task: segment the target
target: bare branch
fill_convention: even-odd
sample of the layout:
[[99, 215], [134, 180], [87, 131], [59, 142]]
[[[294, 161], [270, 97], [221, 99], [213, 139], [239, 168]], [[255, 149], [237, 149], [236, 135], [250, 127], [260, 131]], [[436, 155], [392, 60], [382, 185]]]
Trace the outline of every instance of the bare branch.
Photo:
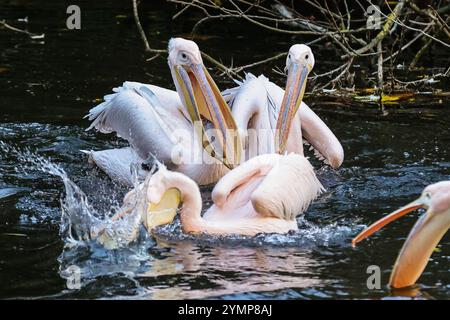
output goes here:
[[0, 20], [0, 26], [2, 26], [9, 30], [28, 35], [31, 39], [43, 39], [45, 36], [45, 34], [35, 34], [12, 26], [8, 24], [7, 24], [5, 20]]

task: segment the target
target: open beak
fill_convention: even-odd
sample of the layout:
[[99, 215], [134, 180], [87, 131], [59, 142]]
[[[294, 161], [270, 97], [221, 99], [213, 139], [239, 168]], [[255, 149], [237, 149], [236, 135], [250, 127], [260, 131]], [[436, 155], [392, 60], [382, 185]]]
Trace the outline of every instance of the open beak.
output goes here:
[[[425, 268], [431, 255], [435, 248], [450, 226], [450, 220], [447, 215], [443, 214], [436, 215], [429, 211], [423, 214], [415, 224], [404, 244], [398, 256], [391, 275], [389, 285], [393, 288], [402, 288], [412, 286], [420, 276]], [[354, 246], [360, 241], [366, 238], [387, 224], [405, 215], [410, 212], [420, 208], [428, 209], [430, 206], [431, 198], [429, 194], [423, 194], [420, 198], [386, 216], [373, 224], [363, 231], [351, 241]]]
[[[202, 146], [210, 155], [223, 163], [231, 169], [238, 165], [241, 159], [242, 147], [236, 124], [232, 115], [230, 108], [224, 100], [217, 86], [202, 63], [185, 67], [178, 65], [171, 66], [173, 76], [179, 92], [183, 99], [184, 104], [197, 132], [202, 139]], [[216, 129], [214, 133], [214, 145], [211, 138], [206, 135], [206, 128], [204, 123], [204, 119], [210, 121]]]
[[288, 71], [288, 75], [286, 87], [277, 122], [276, 129], [278, 140], [277, 144], [279, 153], [282, 154], [285, 152], [291, 124], [294, 117], [301, 104], [304, 94], [308, 75], [312, 68], [308, 65], [301, 65], [297, 63], [291, 63]]

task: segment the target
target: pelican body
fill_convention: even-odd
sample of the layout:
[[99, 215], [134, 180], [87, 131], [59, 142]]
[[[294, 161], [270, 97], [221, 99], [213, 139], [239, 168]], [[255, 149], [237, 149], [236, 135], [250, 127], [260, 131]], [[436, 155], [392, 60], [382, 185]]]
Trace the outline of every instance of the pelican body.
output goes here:
[[147, 194], [149, 203], [157, 205], [168, 191], [174, 188], [180, 192], [181, 202], [180, 217], [183, 230], [189, 233], [205, 233], [215, 235], [240, 235], [253, 236], [259, 233], [286, 233], [292, 230], [298, 230], [296, 216], [306, 210], [309, 205], [321, 192], [323, 188], [315, 175], [314, 171], [308, 160], [302, 156], [297, 154], [284, 155], [274, 154], [266, 154], [252, 158], [234, 169], [221, 178], [212, 191], [212, 199], [214, 204], [202, 215], [202, 201], [200, 192], [197, 185], [193, 180], [182, 174], [164, 169], [159, 171], [153, 175], [149, 183]]
[[450, 227], [450, 181], [443, 181], [431, 185], [425, 188], [420, 198], [397, 210], [374, 223], [359, 234], [352, 242], [355, 245], [389, 223], [412, 211], [423, 208], [427, 210], [419, 219], [415, 224], [402, 247], [392, 271], [389, 284], [393, 288], [402, 288], [412, 286], [417, 280], [423, 272], [434, 249]]

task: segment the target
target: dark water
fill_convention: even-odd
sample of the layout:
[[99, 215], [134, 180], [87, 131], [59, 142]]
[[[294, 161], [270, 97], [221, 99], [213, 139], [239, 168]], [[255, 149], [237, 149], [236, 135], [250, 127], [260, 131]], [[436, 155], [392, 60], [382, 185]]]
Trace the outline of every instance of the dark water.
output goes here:
[[[274, 298], [278, 299], [371, 298], [398, 297], [405, 294], [426, 298], [448, 298], [450, 291], [449, 263], [450, 257], [450, 237], [442, 239], [415, 291], [391, 293], [386, 286], [394, 259], [418, 214], [403, 218], [354, 249], [350, 245], [350, 240], [367, 224], [419, 195], [424, 186], [450, 177], [450, 142], [448, 100], [436, 101], [425, 96], [407, 107], [400, 105], [386, 117], [377, 116], [376, 106], [358, 103], [350, 109], [350, 101], [329, 97], [323, 101], [310, 97], [307, 101], [334, 131], [344, 146], [346, 157], [343, 167], [335, 172], [325, 168], [319, 169], [319, 176], [328, 190], [299, 221], [301, 231], [296, 235], [246, 239], [195, 240], [188, 237], [182, 241], [143, 239], [129, 248], [110, 252], [93, 245], [66, 248], [59, 232], [61, 211], [59, 202], [64, 190], [60, 180], [38, 171], [24, 173], [16, 169], [18, 162], [16, 155], [3, 153], [0, 157], [0, 298], [28, 297], [79, 298], [136, 298], [153, 299], [176, 298]], [[33, 32], [46, 34], [45, 40], [32, 40], [20, 34], [0, 29], [0, 139], [7, 144], [30, 149], [60, 165], [88, 196], [91, 203], [100, 210], [116, 205], [126, 190], [114, 184], [103, 174], [87, 163], [80, 149], [102, 149], [124, 144], [115, 137], [83, 131], [89, 123], [81, 118], [105, 94], [127, 79], [173, 87], [164, 56], [147, 63], [133, 24], [128, 1], [95, 2], [79, 1], [82, 11], [82, 31], [65, 30], [65, 1], [0, 1], [0, 18]], [[228, 33], [204, 28], [198, 44], [205, 51], [228, 62], [233, 57], [235, 63], [240, 64], [286, 49], [294, 42], [304, 42], [301, 38], [267, 35], [230, 24]], [[173, 7], [160, 9], [157, 2], [147, 4], [140, 10], [153, 47], [164, 48], [170, 36], [188, 34], [195, 17], [188, 14], [183, 19], [172, 21]], [[63, 271], [72, 264], [81, 267], [83, 287], [79, 290], [67, 290]], [[366, 267], [374, 264], [380, 266], [382, 273], [382, 290], [368, 290]], [[327, 68], [331, 64], [326, 53], [316, 56], [317, 68]], [[230, 84], [229, 80], [216, 77], [221, 88]], [[174, 229], [159, 230], [162, 238]], [[26, 16], [30, 19], [27, 24], [15, 20]], [[263, 71], [273, 77], [270, 69], [256, 69], [255, 73]], [[274, 81], [283, 84], [283, 77], [275, 76]]]

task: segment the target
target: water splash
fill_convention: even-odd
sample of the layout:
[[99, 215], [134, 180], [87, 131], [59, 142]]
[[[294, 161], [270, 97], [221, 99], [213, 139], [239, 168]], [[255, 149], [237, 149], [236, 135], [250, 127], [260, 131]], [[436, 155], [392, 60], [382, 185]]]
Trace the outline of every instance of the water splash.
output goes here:
[[102, 245], [94, 241], [79, 241], [76, 246], [65, 246], [58, 258], [59, 265], [59, 272], [62, 278], [67, 278], [70, 274], [69, 270], [75, 266], [80, 271], [81, 288], [87, 288], [103, 278], [105, 280], [110, 278], [113, 283], [123, 277], [133, 281], [135, 276], [140, 273], [145, 272], [153, 258], [149, 252], [155, 245], [154, 241], [145, 230], [141, 229], [140, 230], [137, 240], [118, 250], [111, 250], [107, 249]]
[[0, 199], [7, 198], [13, 196], [17, 194], [28, 190], [27, 188], [9, 187], [5, 187], [7, 188], [0, 188]]
[[228, 236], [214, 236], [206, 234], [198, 234], [194, 235], [183, 233], [180, 220], [177, 217], [172, 224], [158, 227], [154, 229], [153, 234], [156, 238], [169, 242], [174, 242], [191, 241], [199, 244], [214, 245], [236, 245], [254, 247], [268, 246], [285, 247], [296, 247], [305, 250], [315, 249], [320, 247], [337, 246], [346, 247], [350, 246], [350, 239], [355, 234], [355, 230], [360, 230], [365, 226], [349, 221], [336, 221], [326, 225], [325, 226], [308, 221], [303, 215], [297, 219], [299, 226], [299, 230], [290, 232], [286, 234], [259, 234], [253, 237], [236, 235]]
[[32, 173], [38, 171], [54, 176], [59, 177], [63, 183], [65, 188], [65, 193], [61, 200], [61, 207], [62, 213], [61, 218], [60, 231], [61, 235], [66, 235], [66, 240], [70, 242], [78, 240], [86, 240], [90, 239], [90, 230], [91, 226], [98, 224], [100, 220], [96, 216], [96, 212], [93, 207], [89, 204], [86, 196], [82, 190], [73, 182], [69, 178], [64, 169], [47, 158], [38, 155], [27, 148], [19, 149], [17, 147], [8, 145], [0, 140], [0, 149], [2, 153], [10, 156], [14, 156], [18, 165], [14, 168], [16, 172], [27, 173]]
[[[144, 198], [139, 195], [143, 188], [136, 188], [138, 194], [135, 202], [129, 203], [126, 207], [122, 207], [117, 210], [117, 207], [112, 207], [106, 212], [99, 212], [89, 203], [88, 198], [78, 185], [71, 180], [64, 169], [50, 159], [39, 155], [27, 148], [20, 149], [0, 141], [0, 147], [3, 157], [15, 157], [17, 165], [14, 168], [16, 172], [31, 174], [37, 171], [53, 176], [58, 177], [63, 183], [65, 191], [60, 200], [61, 211], [60, 234], [68, 246], [72, 247], [76, 245], [80, 245], [80, 242], [94, 240], [100, 243], [108, 249], [114, 249], [124, 247], [137, 238], [141, 223], [141, 216], [142, 210], [146, 210], [146, 205], [145, 201], [137, 201]], [[111, 219], [112, 216], [124, 214], [123, 210], [127, 213], [122, 219]], [[136, 169], [133, 170], [135, 179], [135, 185], [138, 186]]]

